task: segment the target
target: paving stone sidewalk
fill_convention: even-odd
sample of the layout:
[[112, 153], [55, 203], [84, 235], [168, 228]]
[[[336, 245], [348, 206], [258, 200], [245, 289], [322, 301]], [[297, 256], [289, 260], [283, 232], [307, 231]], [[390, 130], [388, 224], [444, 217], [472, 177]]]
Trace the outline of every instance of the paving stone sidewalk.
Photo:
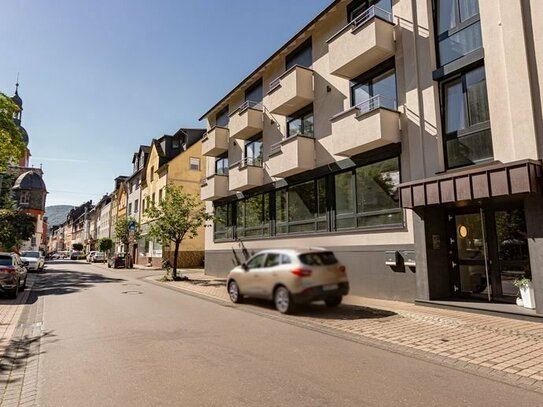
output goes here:
[[[390, 350], [420, 357], [478, 374], [492, 377], [527, 388], [543, 392], [543, 323], [484, 315], [454, 310], [446, 310], [419, 306], [408, 303], [347, 296], [339, 308], [331, 310], [317, 303], [301, 307], [295, 315], [283, 316], [287, 321], [336, 332]], [[181, 290], [220, 301], [229, 302], [225, 280], [207, 276], [201, 273], [188, 273], [189, 281], [162, 283]], [[250, 301], [240, 307], [252, 307], [260, 312], [266, 312], [278, 316], [275, 311], [265, 303]], [[156, 282], [158, 277], [149, 277]]]

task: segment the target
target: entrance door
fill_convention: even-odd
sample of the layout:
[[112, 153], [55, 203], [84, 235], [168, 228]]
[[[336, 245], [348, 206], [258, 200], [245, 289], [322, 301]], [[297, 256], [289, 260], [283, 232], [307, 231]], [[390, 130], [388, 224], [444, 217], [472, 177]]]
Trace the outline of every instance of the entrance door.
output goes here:
[[453, 295], [488, 301], [499, 301], [514, 302], [519, 290], [513, 284], [514, 279], [526, 275], [529, 271], [529, 258], [524, 211], [521, 207], [512, 209], [482, 209], [452, 213], [449, 216], [449, 228], [450, 232], [449, 247], [449, 257]]

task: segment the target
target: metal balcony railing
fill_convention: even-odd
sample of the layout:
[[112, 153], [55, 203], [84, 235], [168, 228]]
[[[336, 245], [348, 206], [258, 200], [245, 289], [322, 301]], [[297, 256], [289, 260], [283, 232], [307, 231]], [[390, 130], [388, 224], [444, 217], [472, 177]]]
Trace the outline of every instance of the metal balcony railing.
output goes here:
[[270, 146], [270, 154], [272, 155], [281, 152], [282, 142], [284, 140], [280, 140], [282, 141], [275, 143]]
[[260, 110], [262, 110], [262, 102], [257, 102], [249, 100], [247, 100], [241, 104], [236, 110], [239, 113], [241, 113], [246, 110], [250, 108]]
[[386, 21], [393, 22], [393, 14], [377, 6], [372, 6], [361, 14], [351, 21], [350, 25], [356, 28], [364, 24], [371, 19], [375, 17], [378, 17]]
[[200, 180], [200, 184], [202, 188], [203, 187], [207, 185], [208, 184], [207, 179], [208, 178], [203, 178]]
[[386, 108], [392, 110], [397, 110], [397, 103], [395, 99], [380, 95], [377, 95], [373, 97], [360, 103], [355, 106], [357, 110], [357, 117], [377, 109], [380, 108]]
[[280, 86], [281, 80], [281, 76], [276, 78], [270, 82], [269, 89], [270, 91]]
[[216, 175], [228, 175], [229, 169], [228, 167], [218, 167], [220, 168], [216, 168], [215, 176]]
[[249, 166], [263, 167], [263, 162], [261, 157], [244, 157], [243, 159], [239, 161], [239, 168], [243, 168]]

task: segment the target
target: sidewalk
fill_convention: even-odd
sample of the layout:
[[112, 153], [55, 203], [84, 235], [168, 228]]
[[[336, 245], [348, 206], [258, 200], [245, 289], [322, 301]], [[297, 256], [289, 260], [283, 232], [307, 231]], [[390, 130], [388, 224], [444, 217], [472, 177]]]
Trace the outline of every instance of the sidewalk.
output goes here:
[[[248, 301], [240, 307], [250, 307], [260, 313], [265, 313], [276, 318], [284, 318], [288, 322], [304, 325], [311, 328], [328, 332], [397, 352], [427, 359], [435, 362], [543, 392], [543, 324], [539, 323], [471, 313], [455, 310], [448, 310], [418, 306], [408, 303], [347, 296], [341, 306], [336, 309], [330, 309], [318, 303], [300, 307], [295, 315], [282, 316], [264, 302]], [[189, 281], [160, 283], [221, 302], [230, 302], [227, 292], [225, 280], [204, 275], [202, 271], [188, 273]], [[150, 277], [156, 283], [158, 277]]]

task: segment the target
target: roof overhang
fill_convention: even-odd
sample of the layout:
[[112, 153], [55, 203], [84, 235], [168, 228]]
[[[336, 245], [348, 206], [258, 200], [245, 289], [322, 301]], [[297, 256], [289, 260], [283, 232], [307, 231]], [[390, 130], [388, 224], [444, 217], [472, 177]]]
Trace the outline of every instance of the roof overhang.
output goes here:
[[542, 174], [543, 176], [542, 162], [534, 160], [523, 160], [505, 164], [501, 163], [449, 172], [435, 177], [400, 184], [399, 188], [402, 207], [410, 209], [432, 205], [453, 204], [458, 202], [491, 198], [495, 198], [521, 194], [542, 193], [543, 189]]

